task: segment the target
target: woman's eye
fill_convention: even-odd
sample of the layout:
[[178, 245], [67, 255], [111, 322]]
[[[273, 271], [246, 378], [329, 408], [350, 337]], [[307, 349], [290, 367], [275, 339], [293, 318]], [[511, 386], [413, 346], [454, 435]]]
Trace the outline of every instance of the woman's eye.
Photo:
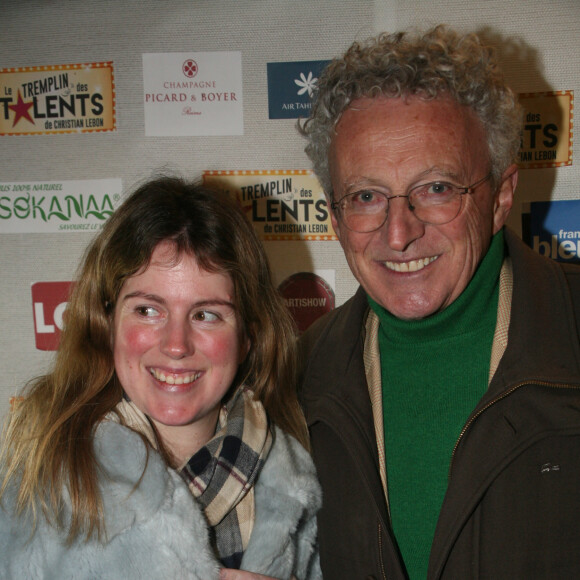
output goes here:
[[149, 306], [139, 306], [135, 308], [135, 312], [141, 316], [144, 317], [153, 317], [158, 315], [159, 314], [158, 310], [153, 307]]
[[208, 311], [199, 311], [193, 314], [194, 320], [204, 322], [212, 322], [217, 320], [220, 318], [218, 314]]

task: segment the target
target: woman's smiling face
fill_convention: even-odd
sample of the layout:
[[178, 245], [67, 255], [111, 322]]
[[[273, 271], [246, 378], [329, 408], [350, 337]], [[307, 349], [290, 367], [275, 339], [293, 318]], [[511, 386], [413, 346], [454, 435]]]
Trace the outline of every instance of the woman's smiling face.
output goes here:
[[249, 346], [234, 306], [234, 289], [232, 279], [226, 274], [206, 271], [200, 268], [195, 257], [184, 253], [176, 258], [174, 244], [162, 241], [154, 250], [149, 266], [126, 280], [119, 295], [114, 316], [114, 363], [117, 376], [126, 394], [139, 409], [152, 420], [162, 437], [170, 434], [172, 429], [190, 429], [197, 439], [209, 440], [213, 434], [222, 400], [232, 384], [239, 366], [245, 357]]

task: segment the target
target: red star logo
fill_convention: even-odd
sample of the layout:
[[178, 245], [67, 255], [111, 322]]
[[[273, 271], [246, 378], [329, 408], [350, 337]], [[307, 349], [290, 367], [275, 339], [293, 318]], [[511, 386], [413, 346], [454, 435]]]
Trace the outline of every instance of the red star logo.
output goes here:
[[8, 108], [12, 110], [16, 113], [13, 125], [14, 128], [21, 118], [24, 118], [31, 122], [34, 126], [34, 121], [31, 117], [29, 113], [30, 108], [34, 105], [34, 102], [26, 103], [23, 100], [19, 90], [18, 92], [18, 99], [16, 105], [9, 105]]

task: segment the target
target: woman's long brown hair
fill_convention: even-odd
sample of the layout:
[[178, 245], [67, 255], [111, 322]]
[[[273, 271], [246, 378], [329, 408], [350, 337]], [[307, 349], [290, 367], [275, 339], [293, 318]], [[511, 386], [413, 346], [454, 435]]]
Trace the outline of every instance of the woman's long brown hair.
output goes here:
[[9, 416], [1, 449], [2, 473], [1, 499], [9, 485], [17, 485], [17, 511], [22, 515], [30, 511], [35, 519], [39, 509], [52, 524], [58, 527], [64, 488], [68, 490], [72, 507], [72, 518], [68, 527], [68, 538], [99, 536], [104, 531], [101, 499], [97, 481], [97, 466], [92, 443], [94, 428], [121, 399], [124, 392], [115, 375], [112, 349], [112, 322], [116, 301], [125, 280], [148, 266], [153, 251], [160, 242], [168, 240], [175, 244], [176, 260], [184, 253], [194, 256], [205, 270], [227, 273], [234, 283], [237, 312], [251, 346], [230, 393], [243, 383], [252, 389], [256, 398], [263, 403], [271, 421], [295, 437], [308, 449], [307, 429], [296, 396], [296, 358], [294, 325], [282, 299], [273, 284], [265, 252], [250, 224], [229, 196], [171, 177], [162, 177], [143, 184], [119, 207], [87, 250], [66, 310], [66, 321], [52, 371], [31, 383]]

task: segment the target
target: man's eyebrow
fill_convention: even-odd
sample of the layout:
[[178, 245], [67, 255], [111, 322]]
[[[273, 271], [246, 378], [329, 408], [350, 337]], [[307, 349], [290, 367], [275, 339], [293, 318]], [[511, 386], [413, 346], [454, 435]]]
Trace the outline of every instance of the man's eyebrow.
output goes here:
[[[435, 181], [439, 181], [443, 179], [460, 180], [459, 176], [457, 172], [443, 167], [434, 166], [426, 169], [415, 176], [414, 181], [420, 181], [426, 179], [431, 179]], [[345, 190], [355, 189], [359, 187], [363, 187], [384, 186], [382, 180], [371, 177], [360, 176], [355, 179], [350, 180], [343, 185]], [[433, 175], [438, 175], [441, 177], [434, 178]]]
[[440, 175], [444, 178], [458, 180], [459, 176], [458, 172], [449, 168], [437, 166], [432, 167], [427, 169], [420, 174], [419, 173], [418, 179], [432, 178], [433, 175], [436, 174]]

